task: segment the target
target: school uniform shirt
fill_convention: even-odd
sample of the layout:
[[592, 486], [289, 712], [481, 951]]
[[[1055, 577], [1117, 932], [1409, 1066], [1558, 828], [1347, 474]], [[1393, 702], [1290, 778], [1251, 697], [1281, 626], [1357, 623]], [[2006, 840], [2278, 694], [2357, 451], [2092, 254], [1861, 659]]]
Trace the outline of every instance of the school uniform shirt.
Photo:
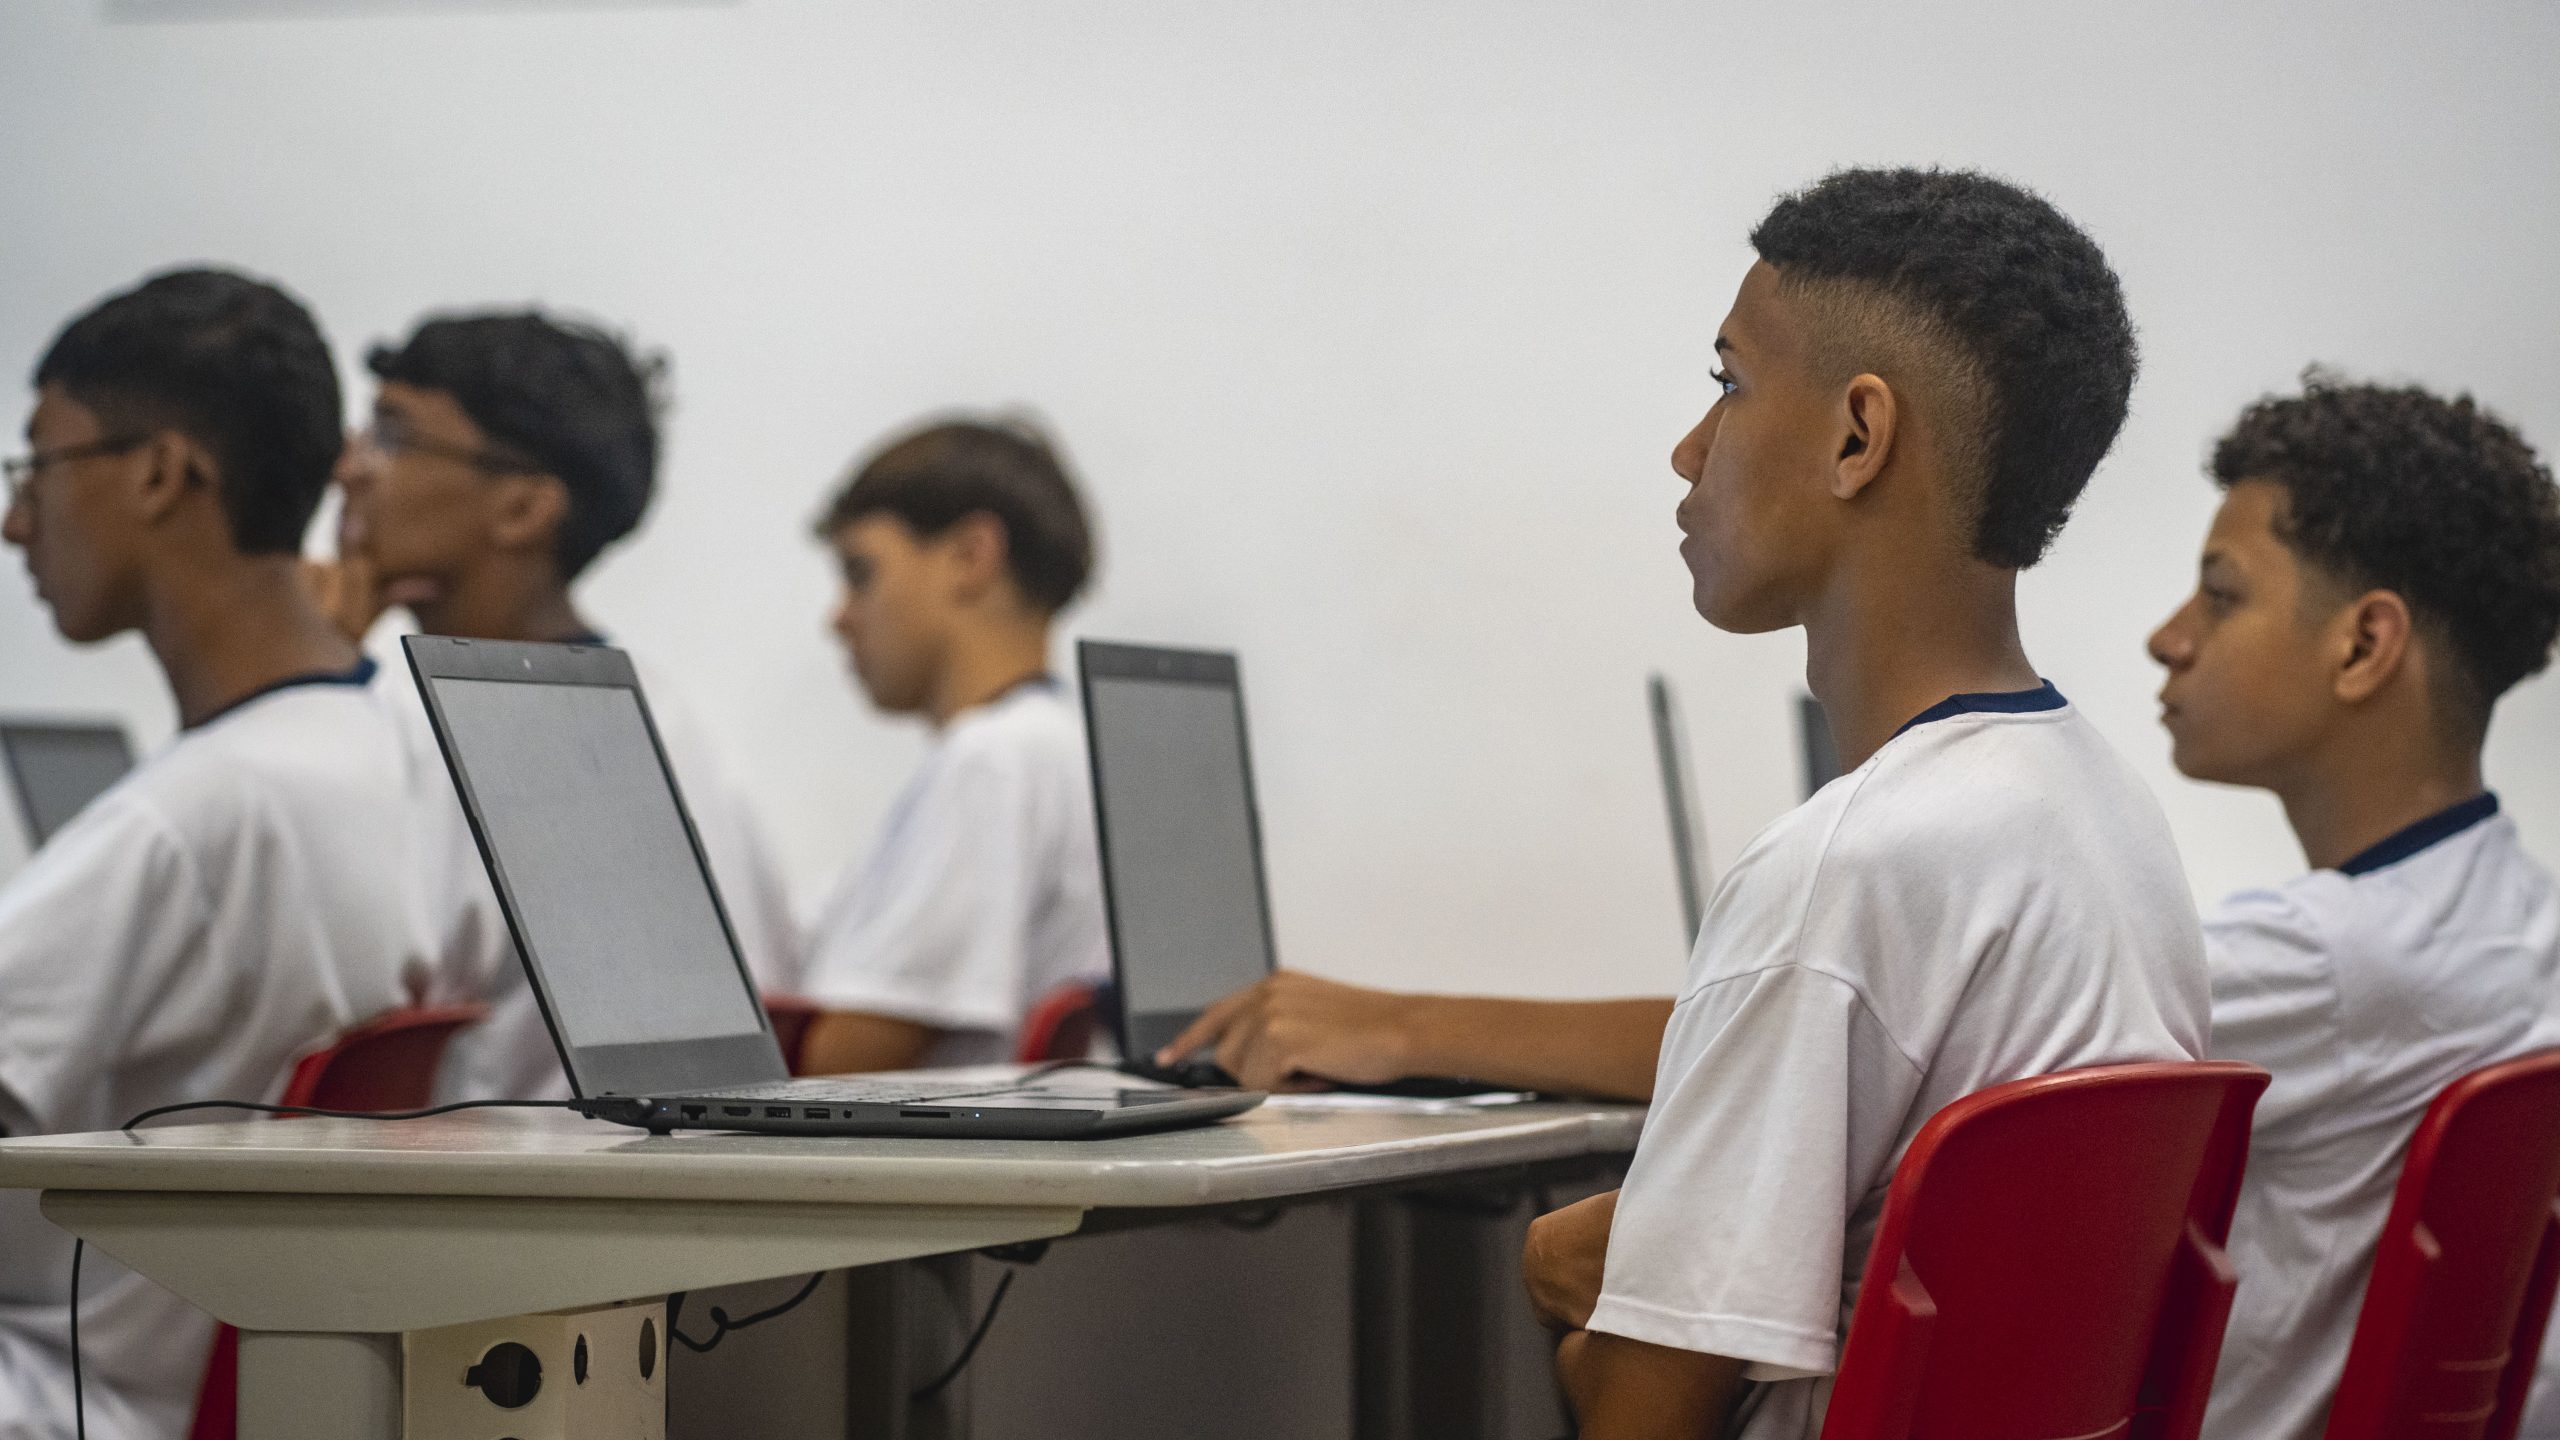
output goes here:
[[[455, 1037], [446, 1054], [436, 1087], [439, 1099], [566, 1097], [567, 1078], [522, 965], [406, 661], [384, 669], [376, 682], [409, 750], [417, 782], [412, 798], [428, 855], [422, 891], [430, 932], [437, 936], [443, 971], [460, 978], [456, 997], [489, 1003], [490, 1018]], [[751, 974], [764, 990], [791, 991], [798, 978], [798, 931], [775, 860], [755, 816], [722, 767], [707, 734], [673, 688], [635, 659], [647, 703]]]
[[2440, 1090], [2469, 1070], [2560, 1042], [2552, 1011], [2560, 990], [2560, 888], [2521, 848], [2515, 827], [2486, 794], [2412, 825], [2337, 867], [2231, 897], [2206, 923], [2216, 1055], [2264, 1066], [2274, 1078], [2258, 1105], [2229, 1249], [2240, 1280], [2203, 1434], [2216, 1440], [2313, 1440], [2323, 1431], [2411, 1133]]
[[1916, 718], [1868, 760], [1759, 835], [1716, 889], [1663, 1042], [1652, 1106], [1618, 1203], [1592, 1330], [1747, 1362], [1739, 1434], [1753, 1440], [1810, 1440], [1818, 1434], [1843, 1336], [1894, 1167], [1922, 1124], [1956, 1098], [2013, 1079], [2105, 1063], [2195, 1059], [2205, 1048], [2208, 1002], [2197, 921], [2167, 825], [2152, 796], [2083, 718], [2049, 684], [2033, 691], [1953, 697]]
[[[415, 868], [400, 741], [360, 671], [274, 687], [179, 735], [60, 830], [0, 894], [0, 1120], [12, 1135], [111, 1130], [148, 1107], [204, 1099], [276, 1100], [296, 1059], [353, 1025], [426, 995], [434, 986], [428, 941], [407, 898]], [[81, 1329], [89, 1434], [96, 1440], [171, 1440], [185, 1433], [214, 1330], [210, 1317], [93, 1249], [82, 1266]], [[66, 1437], [73, 1431], [67, 1298], [72, 1239], [41, 1218], [33, 1192], [0, 1192], [0, 1440]]]
[[830, 1010], [862, 1011], [927, 1025], [942, 1031], [924, 1063], [954, 1065], [1011, 1059], [1021, 1020], [1043, 994], [1063, 983], [1104, 977], [1110, 966], [1086, 749], [1077, 710], [1056, 681], [1044, 676], [952, 718], [896, 805], [869, 860], [848, 873], [822, 914], [812, 939], [804, 993]]

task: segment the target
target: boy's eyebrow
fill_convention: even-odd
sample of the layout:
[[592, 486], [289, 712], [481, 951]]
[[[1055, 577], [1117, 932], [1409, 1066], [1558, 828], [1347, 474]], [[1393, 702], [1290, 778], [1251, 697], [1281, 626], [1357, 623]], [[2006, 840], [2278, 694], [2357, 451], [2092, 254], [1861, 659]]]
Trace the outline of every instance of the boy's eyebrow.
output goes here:
[[1718, 333], [1712, 348], [1720, 354], [1731, 352], [1737, 349], [1735, 345], [1726, 335]]

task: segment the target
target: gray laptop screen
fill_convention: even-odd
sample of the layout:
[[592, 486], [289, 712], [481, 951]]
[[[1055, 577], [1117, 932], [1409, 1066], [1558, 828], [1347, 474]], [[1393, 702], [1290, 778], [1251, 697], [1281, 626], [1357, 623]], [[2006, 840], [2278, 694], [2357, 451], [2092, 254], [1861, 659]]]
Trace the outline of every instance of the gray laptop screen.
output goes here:
[[41, 846], [93, 800], [131, 770], [134, 758], [122, 730], [109, 724], [0, 724], [0, 747], [4, 749], [30, 846]]
[[706, 871], [686, 831], [673, 789], [632, 690], [611, 686], [437, 678], [431, 679], [455, 763], [467, 779], [529, 954], [551, 996], [554, 1019], [568, 1044], [580, 1048], [760, 1033], [760, 1013], [718, 916]]
[[1090, 719], [1123, 1005], [1133, 1017], [1191, 1013], [1263, 977], [1273, 967], [1239, 693], [1226, 683], [1097, 676], [1088, 677]]

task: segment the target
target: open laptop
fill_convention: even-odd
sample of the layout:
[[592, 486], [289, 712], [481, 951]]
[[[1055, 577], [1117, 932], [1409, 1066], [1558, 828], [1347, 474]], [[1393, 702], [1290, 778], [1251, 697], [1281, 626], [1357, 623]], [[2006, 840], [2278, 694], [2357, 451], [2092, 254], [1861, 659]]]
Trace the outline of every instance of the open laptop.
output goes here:
[[133, 768], [135, 753], [122, 727], [112, 721], [0, 719], [0, 760], [4, 760], [29, 852], [38, 849], [93, 800]]
[[[1231, 654], [1083, 640], [1078, 649], [1114, 968], [1115, 1032], [1130, 1072], [1190, 1084], [1232, 1084], [1232, 1079], [1203, 1059], [1160, 1068], [1151, 1058], [1212, 1003], [1271, 974], [1276, 958], [1237, 659]], [[1345, 1086], [1368, 1093], [1437, 1097], [1493, 1093], [1500, 1088], [1465, 1080], [1421, 1078], [1380, 1086]]]
[[1136, 1088], [1107, 1071], [1022, 1078], [1014, 1071], [790, 1080], [627, 656], [613, 648], [408, 636], [403, 645], [514, 941], [583, 1113], [652, 1130], [709, 1129], [799, 1134], [1053, 1138], [1118, 1135], [1205, 1123], [1259, 1104], [1258, 1092]]
[[1705, 841], [1681, 716], [1669, 678], [1657, 673], [1648, 679], [1648, 703], [1658, 766], [1665, 802], [1686, 942], [1693, 946], [1702, 925], [1705, 900], [1712, 884], [1706, 862]]

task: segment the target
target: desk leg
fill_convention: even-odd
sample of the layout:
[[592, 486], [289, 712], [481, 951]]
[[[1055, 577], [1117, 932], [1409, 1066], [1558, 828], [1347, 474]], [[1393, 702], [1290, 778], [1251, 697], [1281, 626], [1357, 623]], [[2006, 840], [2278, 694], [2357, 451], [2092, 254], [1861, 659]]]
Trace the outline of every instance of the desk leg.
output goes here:
[[402, 1423], [400, 1339], [397, 1335], [350, 1333], [301, 1333], [245, 1331], [240, 1344], [239, 1433], [241, 1440], [399, 1440]]

